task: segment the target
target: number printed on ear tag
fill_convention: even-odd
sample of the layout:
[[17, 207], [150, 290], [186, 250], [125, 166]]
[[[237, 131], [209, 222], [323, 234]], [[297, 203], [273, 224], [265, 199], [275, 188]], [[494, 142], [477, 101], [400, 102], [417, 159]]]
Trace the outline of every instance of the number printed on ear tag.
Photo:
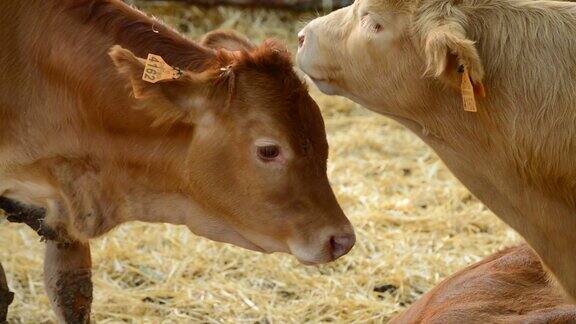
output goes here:
[[152, 83], [155, 83], [159, 81], [170, 79], [176, 79], [180, 78], [183, 74], [182, 70], [178, 68], [174, 68], [166, 63], [161, 56], [153, 54], [148, 54], [142, 77], [142, 80]]
[[470, 112], [477, 112], [477, 108], [475, 98], [473, 85], [467, 68], [468, 67], [464, 67], [463, 76], [462, 74], [461, 90], [463, 102], [464, 110]]

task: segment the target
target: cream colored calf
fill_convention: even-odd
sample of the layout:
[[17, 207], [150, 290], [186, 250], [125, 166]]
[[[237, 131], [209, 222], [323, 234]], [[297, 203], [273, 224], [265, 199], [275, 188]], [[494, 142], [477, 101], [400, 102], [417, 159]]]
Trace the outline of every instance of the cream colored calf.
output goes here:
[[[569, 295], [576, 299], [576, 134], [576, 4], [567, 2], [512, 0], [357, 0], [353, 5], [312, 21], [300, 33], [300, 46], [297, 61], [301, 69], [310, 76], [322, 91], [347, 97], [400, 122], [413, 131], [435, 150], [448, 167], [468, 189], [497, 215], [521, 234], [540, 256], [546, 266]], [[475, 97], [477, 113], [464, 111], [463, 92], [468, 103]], [[474, 104], [468, 104], [466, 109], [474, 109]]]

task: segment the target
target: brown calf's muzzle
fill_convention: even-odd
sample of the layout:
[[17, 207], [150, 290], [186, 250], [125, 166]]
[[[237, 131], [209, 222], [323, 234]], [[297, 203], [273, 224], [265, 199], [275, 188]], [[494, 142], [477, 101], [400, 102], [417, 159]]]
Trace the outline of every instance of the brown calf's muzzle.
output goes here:
[[355, 234], [352, 226], [337, 202], [327, 180], [318, 179], [317, 182], [326, 184], [321, 188], [316, 186], [317, 190], [305, 192], [301, 195], [308, 199], [304, 209], [298, 210], [299, 214], [295, 215], [292, 221], [290, 235], [287, 239], [287, 243], [291, 253], [299, 259], [299, 261], [305, 264], [316, 264], [329, 262], [335, 260], [349, 252], [355, 244]]

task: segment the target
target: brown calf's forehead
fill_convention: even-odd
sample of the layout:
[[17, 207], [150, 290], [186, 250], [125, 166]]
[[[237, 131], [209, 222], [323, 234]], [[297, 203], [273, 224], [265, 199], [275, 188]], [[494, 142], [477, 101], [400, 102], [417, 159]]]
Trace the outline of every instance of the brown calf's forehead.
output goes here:
[[299, 154], [306, 155], [312, 154], [323, 160], [327, 159], [328, 151], [328, 145], [326, 139], [326, 134], [323, 119], [316, 103], [306, 94], [295, 98], [291, 103], [288, 113], [291, 118], [288, 121], [291, 128], [291, 137], [292, 143]]
[[282, 128], [288, 136], [295, 153], [299, 155], [306, 155], [311, 152], [315, 155], [320, 155], [324, 160], [327, 155], [327, 146], [325, 130], [323, 120], [318, 106], [309, 95], [306, 85], [294, 72], [292, 63], [287, 52], [279, 51], [266, 45], [259, 48], [252, 53], [245, 53], [235, 67], [235, 72], [238, 76], [238, 96], [246, 96], [251, 109], [259, 109], [272, 118], [277, 125]]

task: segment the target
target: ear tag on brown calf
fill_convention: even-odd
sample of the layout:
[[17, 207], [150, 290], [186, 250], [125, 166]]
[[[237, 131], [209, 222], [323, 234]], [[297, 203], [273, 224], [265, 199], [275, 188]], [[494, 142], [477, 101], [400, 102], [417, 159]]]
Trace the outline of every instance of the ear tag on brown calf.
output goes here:
[[464, 110], [470, 112], [477, 112], [477, 108], [475, 98], [473, 85], [469, 75], [468, 68], [464, 66], [464, 70], [462, 76], [461, 87], [461, 91], [463, 100]]
[[175, 68], [169, 65], [163, 60], [161, 56], [152, 54], [148, 54], [144, 70], [142, 77], [142, 80], [152, 83], [170, 79], [172, 80], [180, 78], [183, 74], [182, 70], [178, 68]]

